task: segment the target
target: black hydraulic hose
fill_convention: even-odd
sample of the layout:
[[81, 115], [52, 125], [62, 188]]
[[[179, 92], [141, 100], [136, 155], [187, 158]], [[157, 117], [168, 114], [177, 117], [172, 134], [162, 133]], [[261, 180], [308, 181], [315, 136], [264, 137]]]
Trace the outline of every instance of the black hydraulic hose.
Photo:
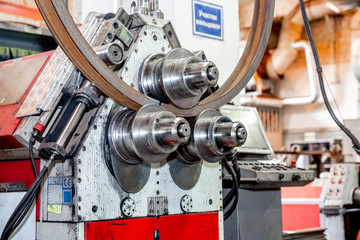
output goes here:
[[[223, 208], [225, 209], [229, 204], [233, 198], [235, 194], [236, 189], [235, 182], [236, 178], [235, 176], [235, 180], [231, 174], [232, 178], [232, 185], [231, 189], [228, 194], [224, 197], [223, 204]], [[223, 160], [226, 161], [228, 160]]]
[[[225, 220], [230, 217], [236, 208], [237, 207], [238, 199], [238, 186], [239, 186], [234, 169], [232, 168], [231, 167], [226, 159], [225, 158], [223, 162], [225, 167], [229, 173], [232, 177], [233, 183], [234, 188], [235, 186], [234, 200], [232, 197], [233, 201], [233, 202], [230, 208], [227, 212], [224, 213], [224, 220]], [[225, 211], [225, 207], [224, 205], [224, 209]]]
[[[233, 151], [233, 152], [225, 156], [224, 160], [227, 161], [232, 161], [234, 170], [236, 175], [236, 178], [239, 185], [240, 183], [240, 178], [241, 178], [239, 166], [237, 163], [237, 159], [238, 153], [237, 151]], [[225, 197], [223, 203], [224, 201], [224, 208], [226, 208], [231, 201], [234, 196], [235, 191], [235, 187], [234, 182], [230, 191]]]
[[22, 199], [13, 212], [3, 230], [0, 240], [8, 240], [11, 235], [16, 229], [26, 215], [35, 199], [42, 181], [46, 175], [50, 167], [54, 161], [54, 157], [51, 157], [43, 168], [40, 173], [36, 178], [34, 182], [30, 188], [28, 190]]
[[36, 165], [34, 157], [33, 148], [33, 147], [35, 143], [35, 140], [32, 136], [29, 141], [29, 154], [31, 163], [35, 176], [37, 177], [39, 173], [37, 168]]
[[317, 50], [311, 29], [308, 17], [307, 16], [305, 7], [304, 2], [303, 0], [299, 0], [299, 3], [303, 19], [305, 30], [312, 49], [313, 54], [316, 66], [316, 72], [317, 70], [320, 86], [321, 91], [324, 101], [325, 105], [329, 113], [335, 122], [346, 135], [351, 139], [353, 146], [354, 150], [360, 155], [360, 145], [359, 141], [352, 133], [348, 128], [341, 123], [335, 114], [329, 102], [325, 88], [324, 83], [323, 77], [323, 73]]

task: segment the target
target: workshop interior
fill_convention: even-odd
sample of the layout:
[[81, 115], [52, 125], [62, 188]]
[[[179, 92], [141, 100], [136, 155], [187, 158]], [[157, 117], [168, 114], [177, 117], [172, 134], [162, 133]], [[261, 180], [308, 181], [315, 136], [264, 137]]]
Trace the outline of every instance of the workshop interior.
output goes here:
[[106, 240], [117, 239], [146, 240], [291, 240], [360, 240], [360, 0], [73, 0], [0, 0], [0, 240]]

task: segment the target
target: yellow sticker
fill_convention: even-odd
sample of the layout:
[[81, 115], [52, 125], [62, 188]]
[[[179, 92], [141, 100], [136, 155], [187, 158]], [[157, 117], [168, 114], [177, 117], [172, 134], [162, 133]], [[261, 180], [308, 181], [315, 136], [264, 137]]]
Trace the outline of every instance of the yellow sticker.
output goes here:
[[50, 212], [57, 214], [61, 214], [62, 210], [62, 205], [48, 205], [47, 211]]

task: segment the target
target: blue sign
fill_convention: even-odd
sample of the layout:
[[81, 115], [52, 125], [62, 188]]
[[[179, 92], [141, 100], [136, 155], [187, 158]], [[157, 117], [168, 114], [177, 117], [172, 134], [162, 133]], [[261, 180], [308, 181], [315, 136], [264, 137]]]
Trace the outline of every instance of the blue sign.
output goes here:
[[219, 40], [224, 41], [224, 33], [223, 12], [223, 8], [224, 7], [204, 2], [197, 0], [192, 0], [193, 22], [193, 34], [200, 36]]
[[72, 203], [72, 189], [73, 185], [72, 180], [74, 179], [71, 176], [67, 177], [49, 177], [48, 180], [48, 184], [47, 195], [48, 205], [71, 205]]

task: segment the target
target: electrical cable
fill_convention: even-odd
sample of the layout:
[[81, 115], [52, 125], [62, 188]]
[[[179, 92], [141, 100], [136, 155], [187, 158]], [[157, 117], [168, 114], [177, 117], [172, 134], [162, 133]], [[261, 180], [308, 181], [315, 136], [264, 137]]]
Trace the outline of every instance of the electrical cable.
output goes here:
[[29, 141], [29, 153], [31, 164], [36, 178], [39, 174], [38, 169], [37, 169], [34, 157], [33, 151], [33, 147], [35, 143], [35, 138], [31, 137]]
[[[228, 210], [228, 211], [224, 213], [224, 220], [228, 219], [232, 214], [236, 208], [237, 207], [238, 199], [238, 183], [235, 171], [234, 170], [229, 164], [226, 158], [224, 158], [223, 161], [224, 165], [226, 169], [232, 177], [233, 183], [234, 188], [235, 186], [235, 194], [234, 192], [233, 202], [231, 206]], [[224, 208], [225, 210], [225, 205]]]
[[335, 122], [346, 135], [351, 139], [353, 146], [353, 147], [356, 152], [356, 153], [360, 155], [360, 145], [359, 141], [352, 133], [348, 128], [341, 123], [335, 114], [329, 102], [325, 88], [324, 83], [323, 77], [323, 73], [321, 65], [318, 54], [315, 43], [312, 33], [309, 21], [303, 0], [299, 0], [300, 9], [301, 11], [304, 23], [305, 30], [312, 49], [313, 55], [315, 62], [319, 80], [321, 92], [324, 100], [325, 105], [329, 113]]
[[26, 216], [34, 201], [38, 192], [41, 183], [44, 178], [48, 172], [49, 169], [53, 163], [55, 158], [54, 154], [48, 161], [39, 174], [32, 185], [28, 190], [22, 199], [13, 212], [5, 226], [0, 239], [3, 240], [8, 240], [11, 235], [16, 229], [25, 217]]
[[[233, 163], [233, 168], [235, 172], [238, 184], [240, 184], [240, 178], [241, 178], [239, 165], [237, 163], [237, 158], [239, 153], [236, 150], [230, 153], [231, 154], [226, 155], [224, 159]], [[235, 187], [234, 182], [230, 191], [225, 197], [223, 203], [225, 209], [231, 201], [234, 196], [235, 192]]]

